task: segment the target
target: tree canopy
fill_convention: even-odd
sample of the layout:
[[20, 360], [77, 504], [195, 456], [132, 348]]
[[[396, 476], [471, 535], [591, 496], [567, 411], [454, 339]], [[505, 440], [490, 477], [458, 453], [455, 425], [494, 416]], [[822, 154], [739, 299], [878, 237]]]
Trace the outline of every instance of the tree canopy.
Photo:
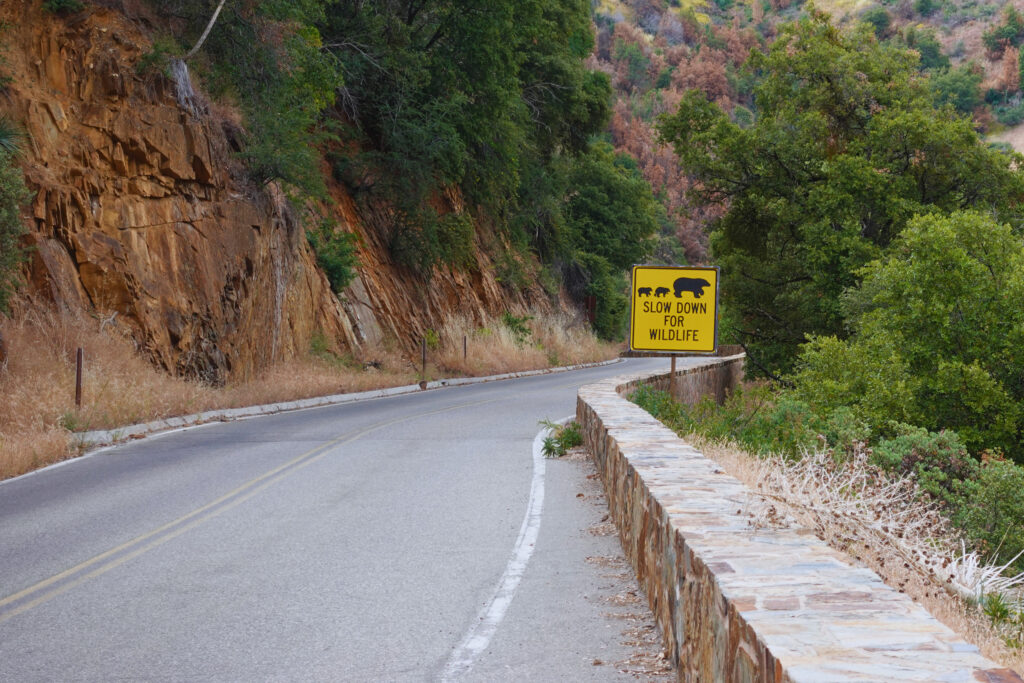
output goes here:
[[742, 128], [698, 91], [688, 92], [675, 114], [663, 118], [659, 131], [697, 182], [690, 196], [700, 205], [723, 205], [726, 211], [712, 226], [711, 247], [715, 262], [723, 267], [723, 300], [733, 315], [736, 335], [747, 348], [751, 362], [761, 373], [776, 376], [792, 369], [797, 350], [809, 335], [848, 335], [840, 300], [843, 291], [859, 283], [861, 267], [879, 257], [914, 215], [971, 209], [990, 213], [1005, 221], [1018, 216], [1024, 196], [1024, 180], [1014, 165], [1021, 159], [983, 145], [969, 122], [949, 107], [935, 110], [928, 82], [917, 70], [917, 52], [880, 44], [868, 26], [847, 34], [830, 24], [826, 15], [817, 13], [783, 28], [766, 54], [754, 53], [747, 66], [761, 77], [755, 92], [756, 121]]

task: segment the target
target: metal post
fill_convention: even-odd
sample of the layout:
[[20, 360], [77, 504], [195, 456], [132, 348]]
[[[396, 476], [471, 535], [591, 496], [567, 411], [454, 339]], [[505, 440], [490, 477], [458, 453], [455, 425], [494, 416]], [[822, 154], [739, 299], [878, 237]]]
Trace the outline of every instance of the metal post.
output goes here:
[[427, 342], [424, 336], [421, 341], [421, 378], [420, 385], [421, 389], [426, 389], [426, 370], [427, 348]]
[[80, 408], [82, 400], [82, 380], [84, 357], [84, 349], [78, 346], [76, 354], [76, 378], [75, 401], [76, 408]]
[[468, 356], [468, 339], [467, 335], [464, 335], [463, 342], [464, 360], [466, 360]]
[[677, 399], [676, 392], [676, 355], [672, 354], [671, 359], [669, 391], [670, 395], [673, 399]]

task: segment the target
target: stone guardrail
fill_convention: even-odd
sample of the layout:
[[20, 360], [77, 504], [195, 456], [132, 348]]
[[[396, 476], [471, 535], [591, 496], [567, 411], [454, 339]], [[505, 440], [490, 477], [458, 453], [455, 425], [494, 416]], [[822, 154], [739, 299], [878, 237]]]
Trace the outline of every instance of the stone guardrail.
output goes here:
[[[666, 652], [677, 669], [679, 681], [761, 681], [765, 682], [906, 681], [1022, 682], [1017, 674], [997, 666], [901, 592], [888, 587], [872, 570], [852, 565], [852, 560], [801, 528], [751, 528], [744, 513], [755, 497], [745, 486], [622, 395], [641, 383], [667, 387], [669, 374], [623, 376], [580, 388], [576, 415], [603, 480], [611, 514], [619, 528], [621, 540], [664, 636]], [[741, 378], [743, 358], [740, 354], [677, 372], [677, 396], [692, 402], [705, 392], [721, 396]]]

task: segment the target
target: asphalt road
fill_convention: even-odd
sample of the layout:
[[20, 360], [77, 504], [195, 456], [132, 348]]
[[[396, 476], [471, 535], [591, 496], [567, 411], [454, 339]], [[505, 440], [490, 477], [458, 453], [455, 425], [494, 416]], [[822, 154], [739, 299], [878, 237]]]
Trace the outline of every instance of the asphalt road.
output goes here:
[[145, 439], [0, 484], [0, 681], [253, 681], [618, 680], [622, 675], [608, 663], [629, 654], [604, 602], [594, 599], [608, 583], [588, 559], [612, 552], [616, 538], [585, 533], [600, 513], [579, 464], [537, 458], [534, 444], [541, 419], [560, 419], [574, 414], [576, 388], [597, 378], [669, 365], [667, 359], [635, 359], [606, 367], [458, 387], [204, 426]]

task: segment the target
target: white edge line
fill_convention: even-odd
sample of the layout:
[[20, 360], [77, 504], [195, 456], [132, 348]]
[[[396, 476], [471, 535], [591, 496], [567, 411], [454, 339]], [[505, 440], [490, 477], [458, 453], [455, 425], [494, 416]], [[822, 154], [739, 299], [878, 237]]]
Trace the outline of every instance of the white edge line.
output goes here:
[[[533, 474], [526, 513], [509, 562], [493, 594], [481, 610], [476, 621], [451, 654], [441, 676], [441, 681], [446, 683], [456, 681], [471, 670], [476, 660], [488, 646], [504, 617], [511, 603], [534, 550], [540, 529], [544, 495], [545, 458], [542, 451], [544, 439], [550, 434], [550, 428], [543, 428], [535, 437], [532, 444]], [[558, 422], [563, 423], [574, 418], [568, 417]]]

